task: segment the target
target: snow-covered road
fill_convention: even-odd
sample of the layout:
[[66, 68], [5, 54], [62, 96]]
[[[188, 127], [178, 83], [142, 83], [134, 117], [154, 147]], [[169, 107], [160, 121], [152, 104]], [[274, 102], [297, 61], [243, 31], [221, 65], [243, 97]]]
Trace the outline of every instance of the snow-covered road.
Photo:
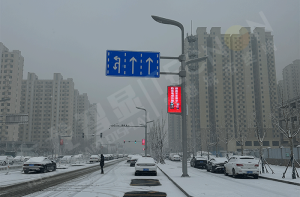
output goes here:
[[[100, 174], [100, 171], [85, 176], [48, 189], [43, 191], [28, 195], [30, 197], [39, 196], [37, 197], [66, 196], [70, 197], [72, 196], [81, 197], [85, 197], [89, 196], [93, 197], [104, 197], [108, 196], [119, 197], [123, 196], [125, 192], [134, 191], [155, 191], [166, 192], [168, 196], [177, 197], [181, 197], [185, 196], [178, 188], [174, 186], [172, 182], [160, 171], [158, 170], [158, 176], [134, 176], [134, 167], [129, 167], [129, 163], [124, 162], [111, 166], [104, 169], [105, 174]], [[161, 182], [161, 186], [130, 186], [131, 179], [157, 179]]]
[[264, 179], [252, 179], [248, 178], [242, 179], [237, 178], [237, 179], [220, 174], [208, 172], [206, 170], [189, 167], [188, 169], [188, 173], [191, 177], [185, 178], [180, 177], [182, 173], [181, 168], [181, 162], [174, 162], [167, 160], [165, 165], [159, 165], [160, 168], [167, 174], [189, 194], [192, 196], [209, 196], [213, 197], [218, 196], [228, 196], [232, 197], [241, 196], [245, 197], [264, 196], [281, 197], [285, 196], [290, 197], [300, 197], [300, 187], [298, 186], [268, 180]]

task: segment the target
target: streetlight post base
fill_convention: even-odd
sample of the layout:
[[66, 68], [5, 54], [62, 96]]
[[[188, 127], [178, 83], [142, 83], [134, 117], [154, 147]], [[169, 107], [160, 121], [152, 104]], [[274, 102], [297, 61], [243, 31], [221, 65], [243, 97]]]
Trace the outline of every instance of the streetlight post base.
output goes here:
[[182, 177], [191, 177], [187, 174], [182, 174], [181, 178]]

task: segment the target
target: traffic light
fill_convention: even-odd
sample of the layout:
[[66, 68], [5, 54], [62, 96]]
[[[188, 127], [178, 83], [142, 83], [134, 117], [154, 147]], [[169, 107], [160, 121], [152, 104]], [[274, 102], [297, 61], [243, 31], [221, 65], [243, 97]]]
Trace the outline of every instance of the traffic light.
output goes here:
[[102, 133], [100, 133], [100, 138], [102, 138]]
[[84, 138], [84, 133], [82, 133], [82, 138]]
[[145, 145], [145, 139], [142, 139], [142, 145]]
[[136, 139], [135, 142], [136, 144]]
[[143, 148], [143, 152], [145, 149], [146, 148]]
[[125, 145], [125, 141], [124, 139], [124, 143]]

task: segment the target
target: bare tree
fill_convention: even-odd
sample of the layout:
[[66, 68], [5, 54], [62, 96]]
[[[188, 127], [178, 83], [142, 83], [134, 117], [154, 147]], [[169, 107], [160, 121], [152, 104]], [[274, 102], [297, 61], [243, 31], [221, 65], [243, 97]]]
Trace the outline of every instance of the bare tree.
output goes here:
[[162, 164], [166, 164], [165, 163], [163, 155], [164, 144], [166, 143], [167, 131], [167, 129], [165, 129], [166, 117], [165, 119], [162, 115], [161, 119], [157, 119], [157, 120], [153, 122], [152, 126], [150, 128], [150, 144], [153, 155], [156, 160], [157, 161]]
[[274, 123], [277, 128], [289, 141], [290, 151], [291, 151], [290, 158], [289, 162], [284, 173], [283, 174], [282, 178], [285, 178], [285, 175], [289, 165], [291, 164], [292, 168], [292, 178], [296, 180], [296, 174], [299, 179], [299, 175], [296, 169], [295, 164], [296, 162], [300, 166], [298, 162], [294, 159], [294, 155], [293, 148], [294, 147], [293, 142], [300, 130], [300, 127], [298, 123], [296, 126], [295, 122], [300, 115], [299, 110], [300, 109], [297, 109], [295, 105], [293, 105], [289, 102], [284, 103], [282, 99], [282, 103], [281, 106], [279, 106], [281, 118], [282, 116], [283, 126], [280, 126], [280, 121], [272, 113], [272, 118]]
[[225, 144], [226, 154], [227, 159], [229, 159], [229, 154], [228, 156], [229, 151], [228, 149], [228, 145], [233, 139], [234, 141], [234, 137], [231, 133], [231, 129], [229, 125], [231, 124], [227, 123], [226, 122], [225, 127], [222, 127], [219, 137], [219, 140], [223, 142]]
[[[236, 141], [241, 147], [241, 154], [243, 157], [244, 153], [244, 148], [246, 140], [248, 136], [247, 128], [245, 128], [241, 127], [238, 123], [236, 126], [237, 132], [237, 136]], [[249, 127], [248, 129], [250, 129]]]
[[264, 173], [264, 170], [265, 168], [267, 173], [268, 171], [266, 167], [265, 166], [265, 162], [271, 170], [273, 175], [274, 173], [274, 172], [269, 165], [265, 159], [264, 159], [262, 151], [263, 143], [266, 133], [266, 129], [263, 129], [261, 125], [258, 122], [256, 117], [254, 121], [255, 122], [254, 129], [255, 137], [256, 135], [259, 145], [260, 145], [259, 152], [260, 157], [259, 162], [261, 163], [262, 173]]

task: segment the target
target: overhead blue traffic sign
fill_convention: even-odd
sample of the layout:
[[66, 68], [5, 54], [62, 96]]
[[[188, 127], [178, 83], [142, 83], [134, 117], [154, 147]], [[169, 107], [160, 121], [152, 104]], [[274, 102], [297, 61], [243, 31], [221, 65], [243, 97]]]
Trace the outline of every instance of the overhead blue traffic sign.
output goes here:
[[160, 52], [153, 52], [131, 51], [125, 51], [107, 50], [106, 57], [106, 76], [127, 77], [139, 77], [160, 78]]

